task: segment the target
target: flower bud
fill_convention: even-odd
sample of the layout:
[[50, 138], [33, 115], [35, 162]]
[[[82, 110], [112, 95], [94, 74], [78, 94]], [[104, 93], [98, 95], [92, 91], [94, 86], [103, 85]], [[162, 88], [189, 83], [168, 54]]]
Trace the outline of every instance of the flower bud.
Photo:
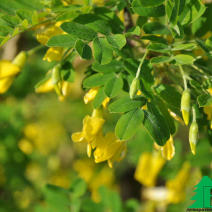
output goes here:
[[184, 89], [181, 99], [181, 108], [183, 119], [186, 125], [188, 125], [189, 121], [190, 104], [190, 92], [187, 88], [185, 91]]
[[198, 124], [196, 122], [192, 122], [192, 123], [189, 130], [189, 141], [191, 150], [194, 155], [195, 155], [196, 151], [196, 146], [198, 135]]
[[130, 86], [130, 90], [129, 94], [131, 99], [133, 99], [135, 96], [137, 92], [139, 83], [139, 79], [138, 78], [134, 78]]
[[60, 69], [60, 65], [56, 65], [56, 67], [55, 65], [52, 71], [52, 76], [51, 80], [52, 78], [52, 83], [54, 86], [56, 93], [60, 96], [64, 95], [62, 93], [61, 86], [61, 82]]
[[23, 68], [23, 67], [26, 62], [26, 60], [27, 56], [25, 51], [21, 51], [13, 60], [12, 63], [18, 66], [20, 69]]

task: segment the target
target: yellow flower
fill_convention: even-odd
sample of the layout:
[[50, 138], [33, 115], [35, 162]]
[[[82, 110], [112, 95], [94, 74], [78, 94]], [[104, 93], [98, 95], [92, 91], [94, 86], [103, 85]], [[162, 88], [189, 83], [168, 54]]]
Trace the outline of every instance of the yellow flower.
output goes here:
[[125, 17], [124, 10], [123, 8], [118, 14], [119, 19], [122, 21], [123, 24], [125, 22], [125, 18], [124, 15]]
[[15, 77], [20, 71], [21, 69], [24, 65], [26, 61], [26, 52], [22, 51], [16, 56], [12, 62], [5, 60], [0, 61], [0, 94], [2, 94], [6, 92], [8, 90], [12, 83]]
[[168, 190], [168, 203], [171, 203], [176, 204], [180, 202], [184, 201], [185, 197], [185, 189], [188, 182], [188, 181], [190, 174], [190, 164], [187, 162], [185, 162], [175, 178], [171, 180], [167, 181], [166, 186]]
[[103, 100], [102, 105], [104, 108], [107, 108], [108, 102], [109, 104], [110, 99], [111, 98], [107, 97]]
[[70, 177], [68, 175], [67, 171], [63, 171], [65, 170], [57, 172], [52, 176], [50, 176], [50, 178], [48, 182], [48, 183], [58, 186], [65, 188], [68, 188], [70, 185]]
[[165, 161], [161, 156], [159, 153], [155, 152], [151, 153], [147, 152], [145, 152], [141, 154], [135, 173], [134, 178], [142, 184], [148, 187], [151, 187], [155, 185], [155, 183], [157, 176], [165, 163]]
[[79, 176], [84, 179], [87, 183], [90, 182], [94, 174], [94, 170], [95, 168], [94, 164], [91, 160], [87, 159], [78, 159], [80, 160], [75, 160], [73, 166], [74, 170], [78, 172]]
[[61, 27], [55, 25], [53, 26], [49, 26], [51, 27], [46, 28], [42, 31], [38, 33], [37, 33], [36, 37], [39, 42], [44, 45], [46, 45], [46, 44], [50, 38], [57, 35], [64, 34], [63, 30], [59, 28]]
[[[87, 104], [95, 99], [96, 95], [97, 95], [98, 91], [99, 88], [98, 87], [94, 88], [89, 89], [89, 91], [85, 94], [84, 99], [84, 103]], [[108, 103], [109, 103], [110, 99], [111, 98], [107, 97], [103, 100], [102, 105], [105, 109], [106, 108]]]
[[49, 62], [56, 61], [60, 61], [62, 58], [63, 52], [63, 48], [59, 47], [53, 47], [49, 48], [43, 58], [43, 60], [47, 60]]
[[96, 96], [98, 92], [98, 88], [93, 88], [89, 89], [89, 91], [85, 94], [84, 99], [84, 103], [87, 104], [91, 101], [93, 101]]
[[97, 5], [98, 6], [104, 6], [105, 0], [93, 0], [93, 2], [92, 0], [93, 4]]
[[170, 160], [174, 157], [175, 153], [175, 148], [173, 139], [172, 134], [169, 139], [164, 146], [160, 146], [155, 143], [154, 144], [155, 148], [160, 151], [161, 151], [161, 153], [164, 159], [165, 158], [166, 160]]
[[207, 116], [207, 118], [210, 122], [210, 127], [212, 130], [212, 105], [208, 106], [205, 106], [203, 109], [204, 112]]
[[48, 79], [42, 83], [37, 87], [35, 88], [35, 92], [38, 93], [44, 93], [49, 92], [53, 90], [54, 90], [54, 84], [52, 83], [52, 79], [50, 78]]
[[177, 121], [181, 123], [183, 125], [184, 125], [184, 121], [181, 119], [182, 118], [170, 110], [168, 109], [169, 114]]
[[97, 141], [96, 148], [94, 152], [94, 158], [96, 163], [102, 162], [107, 160], [108, 162], [109, 167], [113, 168], [112, 167], [114, 161], [119, 161], [124, 157], [126, 150], [126, 143], [123, 141], [117, 140], [117, 139], [114, 133], [107, 133], [104, 137], [101, 135], [96, 139], [98, 139]]
[[0, 79], [0, 94], [2, 94], [6, 92], [9, 88], [13, 82], [14, 78], [15, 77], [8, 77], [6, 78]]
[[33, 190], [29, 187], [24, 188], [22, 191], [20, 191], [16, 190], [13, 194], [14, 200], [15, 198], [15, 201], [19, 208], [23, 209], [27, 209], [33, 201], [33, 195], [34, 197]]
[[207, 90], [210, 94], [212, 97], [212, 88], [208, 88]]
[[20, 72], [20, 68], [16, 65], [11, 62], [6, 60], [2, 60], [1, 62], [0, 60], [0, 79], [16, 75], [17, 74]]
[[111, 169], [106, 166], [105, 166], [100, 169], [100, 168], [95, 166], [95, 165], [91, 160], [85, 159], [82, 159], [74, 161], [73, 167], [76, 172], [77, 170], [78, 175], [85, 180], [88, 185], [88, 187], [91, 191], [91, 194], [92, 198], [95, 202], [99, 202], [100, 198], [98, 191], [100, 186], [104, 185], [105, 186], [112, 188], [114, 184], [114, 178], [115, 180], [113, 169]]
[[208, 106], [205, 106], [203, 109], [206, 115], [207, 115], [207, 119], [210, 120], [212, 120], [212, 105]]
[[66, 97], [70, 94], [71, 88], [71, 83], [66, 81], [62, 81], [61, 90], [61, 94], [63, 94], [59, 96], [59, 100], [62, 101], [64, 101]]
[[18, 146], [22, 152], [24, 152], [26, 154], [31, 154], [33, 150], [33, 147], [30, 141], [26, 139], [21, 139], [18, 144]]
[[104, 123], [104, 119], [103, 119], [100, 111], [98, 110], [94, 110], [92, 116], [88, 116], [88, 115], [84, 118], [83, 123], [83, 128], [81, 132], [77, 132], [72, 134], [72, 140], [75, 142], [84, 142], [91, 143], [95, 137], [100, 131], [101, 130]]

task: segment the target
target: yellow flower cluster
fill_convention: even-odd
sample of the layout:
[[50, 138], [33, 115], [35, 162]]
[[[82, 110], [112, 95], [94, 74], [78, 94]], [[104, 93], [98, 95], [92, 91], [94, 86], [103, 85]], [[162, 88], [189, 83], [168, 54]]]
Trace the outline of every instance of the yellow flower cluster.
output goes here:
[[92, 198], [95, 202], [99, 202], [100, 201], [100, 197], [98, 191], [99, 187], [103, 186], [103, 185], [108, 187], [110, 188], [114, 188], [114, 184], [115, 178], [114, 174], [113, 169], [111, 169], [106, 166], [104, 166], [100, 169], [96, 167], [94, 163], [90, 160], [86, 159], [81, 159], [75, 161], [73, 166], [75, 171], [79, 174], [79, 176], [85, 180], [88, 185], [89, 189], [91, 190], [91, 194]]
[[[24, 132], [25, 138], [24, 138], [19, 141], [18, 145], [22, 152], [26, 154], [30, 154], [34, 151], [32, 150], [36, 150], [39, 152], [43, 155], [47, 155], [51, 152], [57, 149], [60, 140], [59, 136], [64, 135], [64, 131], [61, 125], [58, 124], [53, 122], [47, 122], [45, 123], [34, 123], [30, 124], [25, 127]], [[50, 129], [55, 129], [53, 130]]]
[[[62, 101], [70, 94], [72, 85], [71, 84], [70, 82], [65, 81], [61, 80], [63, 81], [59, 82], [59, 87], [56, 91], [59, 97], [59, 100]], [[35, 88], [35, 92], [38, 93], [47, 93], [55, 90], [55, 85], [53, 80], [51, 76], [50, 78], [49, 78], [45, 80], [41, 83], [40, 83], [38, 87]], [[50, 71], [51, 73], [51, 70]], [[49, 75], [49, 72], [48, 73]]]
[[[166, 186], [154, 187], [150, 187], [145, 188], [142, 190], [142, 194], [143, 198], [147, 200], [145, 204], [145, 209], [147, 209], [143, 211], [155, 211], [157, 207], [158, 208], [163, 208], [163, 211], [166, 211], [166, 208], [168, 204], [177, 204], [181, 202], [185, 201], [185, 198], [188, 186], [193, 186], [193, 182], [191, 185], [189, 185], [190, 181], [190, 164], [187, 162], [185, 162], [177, 174], [173, 179], [169, 180], [166, 182]], [[194, 178], [196, 178], [195, 175]], [[151, 208], [152, 210], [149, 209]]]
[[18, 54], [12, 62], [10, 61], [4, 60], [0, 61], [0, 94], [2, 94], [6, 92], [9, 88], [13, 82], [14, 80], [14, 79], [21, 70], [23, 67], [26, 61], [26, 53], [24, 52], [22, 52]]
[[102, 111], [100, 110], [95, 109], [92, 114], [92, 116], [86, 116], [83, 121], [83, 128], [81, 132], [77, 132], [72, 134], [72, 140], [75, 142], [82, 142], [87, 143], [87, 153], [90, 158], [92, 151], [92, 149], [96, 149], [94, 151], [94, 158], [96, 163], [102, 162], [104, 161], [108, 161], [109, 168], [110, 167], [112, 167], [114, 161], [118, 161], [122, 160], [125, 155], [126, 151], [126, 145], [124, 141], [121, 141], [117, 139], [114, 133], [107, 133], [104, 137], [102, 133], [102, 129], [104, 122], [104, 120], [102, 116]]
[[[39, 42], [44, 45], [46, 45], [49, 39], [54, 36], [66, 33], [62, 31], [59, 26], [63, 23], [62, 22], [58, 22], [54, 25], [52, 25], [48, 27], [45, 27], [44, 30], [39, 30], [41, 31], [37, 33], [36, 37]], [[43, 58], [43, 60], [45, 60], [49, 62], [56, 61], [60, 61], [62, 58], [63, 52], [63, 48], [59, 47], [50, 47], [47, 51]]]
[[154, 153], [147, 152], [143, 152], [145, 153], [142, 153], [139, 159], [138, 166], [137, 164], [136, 170], [134, 176], [136, 180], [145, 186], [150, 187], [154, 186], [155, 185], [157, 176], [164, 165], [166, 161], [162, 157], [158, 152], [152, 152]]

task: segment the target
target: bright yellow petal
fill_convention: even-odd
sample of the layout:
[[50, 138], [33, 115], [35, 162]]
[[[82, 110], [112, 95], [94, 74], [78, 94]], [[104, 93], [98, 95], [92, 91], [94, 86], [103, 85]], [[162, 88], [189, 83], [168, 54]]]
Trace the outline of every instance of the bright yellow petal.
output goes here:
[[11, 62], [6, 60], [2, 60], [1, 62], [0, 60], [0, 79], [7, 77], [13, 76], [19, 73], [20, 72], [20, 68], [16, 65], [12, 63]]
[[96, 96], [98, 92], [98, 88], [93, 88], [91, 89], [85, 94], [84, 99], [84, 103], [87, 104], [91, 101], [94, 100], [94, 99]]
[[162, 155], [166, 160], [170, 160], [174, 157], [175, 153], [175, 148], [173, 140], [173, 138], [171, 135], [169, 139], [164, 146], [162, 148]]
[[94, 136], [101, 130], [104, 123], [105, 122], [104, 119], [97, 117], [88, 117], [90, 118], [86, 118], [86, 121], [83, 125], [83, 131], [85, 138], [89, 140], [89, 138]]
[[63, 52], [63, 48], [59, 47], [52, 47], [48, 49], [43, 59], [43, 60], [47, 60], [49, 62], [56, 61], [60, 61], [62, 58]]
[[190, 165], [188, 162], [184, 162], [184, 163], [181, 169], [178, 173], [175, 178], [167, 181], [166, 186], [169, 191], [169, 195], [168, 200], [169, 203], [173, 203], [175, 204], [180, 202], [184, 200], [185, 196], [185, 189], [188, 182], [188, 181], [190, 174]]
[[54, 90], [54, 86], [52, 82], [52, 79], [51, 78], [47, 80], [36, 88], [35, 87], [35, 92], [38, 93], [44, 93], [49, 92], [53, 90]]
[[108, 102], [109, 104], [110, 98], [108, 97], [106, 97], [102, 103], [102, 106], [105, 108], [107, 108]]
[[63, 34], [63, 32], [59, 27], [55, 26], [51, 26], [47, 28], [44, 28], [46, 29], [42, 31], [37, 34], [36, 37], [39, 42], [44, 45], [46, 45], [46, 44], [51, 37], [56, 35]]
[[72, 140], [75, 142], [85, 142], [85, 140], [82, 132], [75, 132], [77, 133], [73, 133], [72, 136]]
[[165, 161], [161, 156], [161, 155], [155, 152], [153, 153], [143, 152], [139, 159], [138, 165], [137, 165], [134, 177], [138, 181], [142, 184], [148, 187], [151, 187], [155, 185], [155, 183], [157, 176], [165, 163]]
[[6, 78], [0, 79], [0, 94], [2, 94], [6, 92], [8, 90], [12, 83], [14, 79], [14, 77], [8, 77]]

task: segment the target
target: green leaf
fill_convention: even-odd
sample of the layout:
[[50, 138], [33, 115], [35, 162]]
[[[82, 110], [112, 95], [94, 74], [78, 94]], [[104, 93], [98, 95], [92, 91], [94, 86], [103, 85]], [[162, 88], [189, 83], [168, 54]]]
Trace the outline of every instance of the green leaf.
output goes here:
[[165, 56], [157, 56], [159, 57], [155, 57], [151, 59], [151, 63], [153, 64], [166, 63], [171, 61], [173, 59], [171, 57]]
[[109, 74], [97, 73], [98, 74], [94, 74], [85, 79], [83, 82], [84, 87], [88, 88], [97, 87], [95, 86], [100, 86], [104, 85], [107, 81], [113, 77], [114, 75], [110, 73]]
[[172, 51], [189, 50], [193, 50], [197, 45], [194, 43], [188, 43], [184, 44], [174, 43], [172, 49]]
[[103, 206], [101, 207], [105, 210], [102, 211], [120, 212], [122, 212], [122, 210], [123, 212], [121, 199], [117, 192], [113, 191], [111, 191], [107, 188], [103, 186], [102, 185], [99, 189], [99, 193], [101, 198], [101, 202]]
[[181, 7], [180, 9], [180, 6], [181, 5], [182, 5], [182, 4], [184, 0], [177, 0], [171, 1], [173, 0], [167, 0], [166, 5], [166, 13], [169, 19], [169, 22], [174, 25], [178, 24], [177, 23], [178, 18], [180, 11], [181, 8], [181, 10], [182, 10], [182, 6]]
[[68, 212], [68, 208], [70, 205], [70, 201], [69, 194], [68, 190], [66, 190], [57, 186], [48, 184], [47, 186], [46, 184], [45, 190], [44, 190], [47, 203], [52, 207], [53, 207], [56, 212], [56, 210], [61, 211]]
[[158, 109], [151, 103], [147, 103], [148, 110], [144, 112], [146, 113], [145, 114], [143, 123], [145, 128], [146, 128], [150, 135], [153, 139], [158, 145], [163, 146], [166, 142], [169, 139], [170, 135], [169, 129], [165, 120], [163, 116], [162, 117]]
[[93, 102], [94, 109], [95, 108], [99, 108], [106, 97], [107, 97], [104, 91], [104, 87], [102, 87], [98, 89], [98, 92]]
[[70, 35], [66, 34], [68, 35], [57, 35], [50, 38], [47, 44], [47, 46], [52, 47], [74, 47], [75, 45], [75, 43], [77, 39], [75, 36]]
[[116, 125], [115, 129], [115, 133], [117, 137], [121, 140], [127, 140], [131, 138], [136, 132], [142, 122], [144, 118], [144, 113], [141, 109], [137, 109], [132, 111], [131, 111], [121, 116]]
[[133, 100], [129, 98], [131, 97], [127, 96], [124, 96], [126, 97], [122, 97], [115, 101], [109, 104], [108, 109], [111, 113], [123, 113], [133, 110], [137, 108], [141, 108], [141, 106], [143, 106], [145, 104], [146, 100], [144, 98], [136, 100], [135, 99]]
[[97, 38], [93, 41], [94, 57], [98, 63], [103, 64], [101, 65], [107, 64], [111, 62], [113, 57], [113, 51], [109, 44], [105, 38]]
[[188, 24], [194, 22], [199, 18], [202, 16], [206, 9], [205, 5], [203, 4], [201, 0], [190, 0], [186, 2], [184, 9], [181, 14], [179, 18], [179, 22], [183, 25]]
[[170, 32], [168, 28], [164, 25], [159, 22], [149, 22], [145, 24], [144, 23], [143, 28], [144, 32], [148, 34], [157, 34], [166, 35], [170, 34]]
[[141, 39], [144, 40], [149, 40], [153, 42], [160, 43], [162, 43], [167, 44], [167, 40], [165, 40], [162, 36], [150, 35], [144, 35], [146, 36], [142, 36]]
[[119, 72], [123, 69], [123, 65], [122, 64], [120, 61], [113, 60], [112, 62], [104, 65], [100, 65], [99, 63], [95, 63], [95, 61], [92, 65], [92, 69], [98, 72], [106, 73]]
[[132, 9], [133, 9], [135, 13], [139, 14], [141, 16], [153, 17], [157, 17], [164, 16], [165, 14], [165, 9], [164, 5], [160, 5], [162, 6], [148, 8], [143, 6], [140, 0], [133, 0], [132, 5]]
[[151, 99], [154, 94], [153, 93], [152, 87], [154, 84], [154, 78], [152, 74], [152, 65], [149, 60], [144, 60], [144, 62], [141, 69], [141, 73], [140, 76], [141, 82], [140, 84], [142, 93], [147, 97]]
[[64, 31], [70, 34], [79, 38], [80, 39], [89, 41], [93, 40], [96, 36], [97, 35], [95, 31], [94, 31], [90, 28], [84, 25], [78, 23], [72, 22], [66, 22], [62, 24], [61, 27]]
[[110, 33], [111, 32], [111, 28], [108, 21], [104, 20], [99, 16], [92, 14], [81, 14], [83, 15], [79, 15], [75, 20], [74, 18], [74, 22], [84, 25], [88, 27], [98, 33], [101, 33], [106, 35]]
[[81, 40], [77, 40], [76, 45], [75, 43], [75, 48], [78, 53], [81, 57], [81, 58], [85, 59], [89, 59], [87, 60], [91, 59], [92, 55], [92, 51], [90, 47], [91, 46], [89, 46]]
[[123, 86], [123, 81], [121, 77], [116, 77], [116, 76], [107, 81], [107, 84], [106, 82], [104, 90], [106, 95], [111, 98], [115, 97], [121, 90]]
[[126, 39], [124, 35], [122, 34], [116, 34], [112, 35], [106, 36], [108, 42], [115, 48], [121, 50], [126, 44]]
[[101, 203], [97, 203], [93, 201], [87, 197], [83, 198], [82, 200], [81, 209], [80, 207], [81, 212], [104, 212], [104, 209]]
[[73, 69], [72, 64], [68, 61], [66, 61], [62, 66], [60, 71], [62, 80], [70, 82], [74, 82], [75, 77], [75, 73]]
[[180, 107], [181, 99], [181, 95], [177, 90], [176, 88], [165, 84], [160, 84], [159, 86], [155, 88], [155, 90], [158, 95], [167, 105], [169, 109], [178, 115], [181, 116]]
[[87, 188], [86, 182], [82, 179], [81, 178], [77, 178], [74, 180], [73, 181], [69, 190], [71, 190], [69, 191], [73, 193], [71, 194], [75, 197], [80, 197], [86, 192]]
[[197, 100], [200, 107], [208, 106], [212, 105], [212, 96], [209, 94], [203, 94], [199, 96], [198, 96]]
[[131, 28], [127, 31], [126, 36], [136, 35], [139, 36], [141, 34], [141, 30], [139, 26], [136, 26]]
[[148, 49], [155, 52], [166, 53], [170, 52], [171, 50], [169, 46], [165, 44], [161, 43], [152, 43], [146, 48]]
[[212, 36], [206, 40], [205, 43], [206, 46], [212, 49]]
[[158, 108], [159, 109], [162, 116], [164, 117], [167, 124], [167, 126], [171, 135], [173, 135], [176, 131], [176, 129], [174, 121], [170, 114], [169, 114], [167, 105], [161, 100], [159, 99], [161, 98], [155, 97], [154, 98], [153, 102], [155, 106], [156, 104]]
[[178, 64], [183, 65], [187, 64], [188, 65], [192, 65], [195, 59], [196, 58], [191, 57], [193, 56], [183, 54], [179, 54], [175, 56], [174, 55], [173, 60], [174, 58], [177, 63]]
[[165, 0], [147, 0], [149, 1], [145, 0], [140, 0], [141, 5], [144, 7], [153, 7], [158, 6], [164, 3]]

